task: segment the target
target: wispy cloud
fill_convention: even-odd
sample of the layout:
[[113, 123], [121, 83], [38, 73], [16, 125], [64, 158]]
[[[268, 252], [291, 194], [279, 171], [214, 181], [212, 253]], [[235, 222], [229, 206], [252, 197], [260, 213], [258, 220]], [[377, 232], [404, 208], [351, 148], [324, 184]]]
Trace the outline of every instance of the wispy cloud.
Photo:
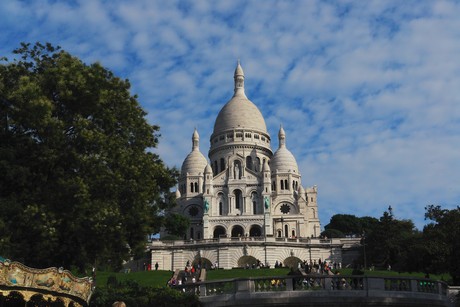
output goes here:
[[296, 157], [302, 174], [302, 185], [319, 185], [320, 215], [324, 226], [335, 213], [379, 216], [391, 204], [398, 218], [411, 218], [420, 228], [423, 224], [424, 206], [435, 202], [449, 208], [459, 204], [460, 194], [460, 85], [460, 4], [455, 1], [274, 1], [153, 1], [147, 0], [125, 1], [23, 1], [7, 0], [0, 11], [0, 54], [11, 57], [11, 51], [22, 42], [48, 41], [60, 46], [89, 63], [98, 61], [122, 77], [130, 79], [133, 91], [149, 114], [150, 121], [161, 126], [162, 139], [157, 150], [168, 165], [179, 167], [191, 148], [191, 134], [196, 126], [201, 136], [200, 149], [206, 155], [217, 112], [231, 97], [233, 89], [233, 72], [237, 58], [241, 59], [246, 76], [246, 94], [262, 111], [273, 141], [273, 149], [277, 149], [277, 132], [281, 123], [286, 131], [288, 147]]

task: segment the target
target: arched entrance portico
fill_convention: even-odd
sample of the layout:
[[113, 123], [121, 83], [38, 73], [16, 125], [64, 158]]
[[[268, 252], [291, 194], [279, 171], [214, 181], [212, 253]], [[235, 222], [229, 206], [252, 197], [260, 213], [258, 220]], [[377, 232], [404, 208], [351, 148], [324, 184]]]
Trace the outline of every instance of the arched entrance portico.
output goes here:
[[252, 225], [249, 232], [249, 236], [252, 237], [258, 237], [262, 236], [262, 228], [258, 225]]
[[226, 231], [224, 227], [222, 226], [217, 226], [214, 228], [213, 237], [213, 238], [217, 238], [226, 237]]
[[259, 261], [254, 257], [252, 256], [243, 256], [238, 259], [238, 267], [244, 268], [249, 267], [257, 266]]
[[297, 257], [293, 256], [291, 256], [287, 258], [283, 261], [285, 267], [296, 268], [298, 267], [299, 263], [300, 263], [303, 261]]
[[231, 233], [231, 237], [243, 237], [244, 235], [244, 230], [242, 226], [236, 225], [234, 226], [233, 227]]
[[204, 268], [208, 270], [211, 269], [212, 265], [212, 263], [209, 259], [202, 257], [196, 256], [192, 263], [192, 265], [196, 267], [197, 268]]

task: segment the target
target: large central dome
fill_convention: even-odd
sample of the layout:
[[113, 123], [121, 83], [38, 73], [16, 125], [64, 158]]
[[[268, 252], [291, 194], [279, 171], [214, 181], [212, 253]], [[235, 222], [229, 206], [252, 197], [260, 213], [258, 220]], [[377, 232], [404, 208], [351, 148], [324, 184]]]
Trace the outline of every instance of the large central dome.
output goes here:
[[263, 117], [257, 106], [246, 97], [244, 90], [244, 73], [239, 62], [236, 68], [234, 76], [235, 82], [235, 92], [233, 97], [226, 103], [217, 116], [214, 127], [213, 135], [216, 135], [228, 130], [232, 130], [240, 128], [258, 131], [258, 132], [267, 133], [266, 125]]

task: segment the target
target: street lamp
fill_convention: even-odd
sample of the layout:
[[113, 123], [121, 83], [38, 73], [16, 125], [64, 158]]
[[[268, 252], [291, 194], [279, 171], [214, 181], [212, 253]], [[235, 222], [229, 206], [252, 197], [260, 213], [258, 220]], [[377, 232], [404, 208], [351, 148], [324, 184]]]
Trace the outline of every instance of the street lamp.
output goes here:
[[368, 268], [367, 267], [367, 261], [366, 252], [365, 245], [366, 247], [365, 240], [365, 233], [364, 230], [362, 235], [363, 237], [363, 246], [364, 262], [364, 269]]
[[264, 227], [263, 231], [264, 237], [264, 245], [265, 261], [265, 266], [267, 266], [267, 243], [266, 226], [266, 216], [264, 213], [264, 225], [263, 223]]

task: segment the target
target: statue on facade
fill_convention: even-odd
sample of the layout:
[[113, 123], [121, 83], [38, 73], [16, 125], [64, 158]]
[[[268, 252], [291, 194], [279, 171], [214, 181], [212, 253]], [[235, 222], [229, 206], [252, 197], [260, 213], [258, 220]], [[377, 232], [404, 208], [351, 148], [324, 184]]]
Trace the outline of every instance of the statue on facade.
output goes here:
[[208, 213], [209, 209], [209, 203], [207, 199], [205, 199], [204, 202], [204, 212], [207, 213]]
[[270, 206], [269, 199], [269, 197], [267, 196], [265, 196], [264, 201], [265, 209], [266, 209], [268, 210]]
[[237, 164], [235, 164], [234, 169], [234, 178], [236, 179], [240, 179], [240, 174], [239, 176], [240, 172], [239, 165]]

